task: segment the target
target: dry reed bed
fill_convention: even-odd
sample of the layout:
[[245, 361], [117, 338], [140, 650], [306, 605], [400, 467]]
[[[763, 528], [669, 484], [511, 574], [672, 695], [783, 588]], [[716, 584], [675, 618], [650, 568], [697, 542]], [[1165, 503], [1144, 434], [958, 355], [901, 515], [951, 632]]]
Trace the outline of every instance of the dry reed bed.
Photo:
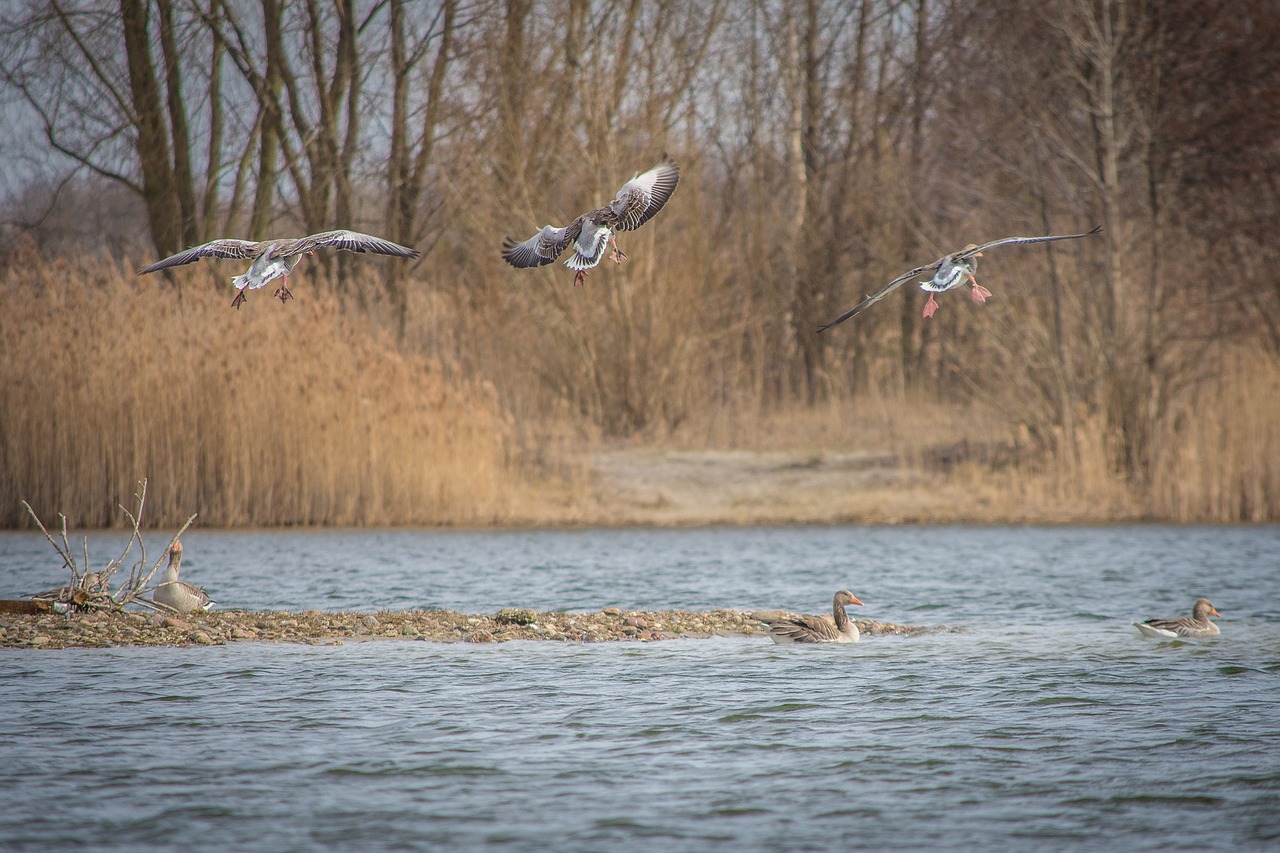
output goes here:
[[[284, 306], [258, 291], [241, 312], [232, 311], [225, 268], [189, 267], [179, 288], [95, 258], [49, 261], [19, 252], [0, 273], [0, 292], [8, 309], [0, 318], [0, 527], [27, 524], [18, 502], [24, 497], [46, 518], [63, 511], [73, 526], [109, 526], [124, 521], [117, 508], [144, 476], [152, 482], [148, 524], [171, 527], [197, 511], [202, 525], [656, 524], [864, 520], [1037, 521], [1153, 520], [1227, 522], [1280, 520], [1280, 360], [1245, 344], [1213, 354], [1216, 381], [1191, 388], [1158, 426], [1155, 465], [1140, 482], [1115, 471], [1117, 437], [1104, 419], [1081, 412], [1071, 454], [1037, 452], [998, 399], [960, 406], [892, 392], [893, 382], [871, 381], [860, 393], [810, 407], [765, 405], [763, 392], [710, 393], [735, 366], [687, 357], [707, 341], [690, 334], [679, 347], [654, 331], [689, 326], [662, 322], [661, 304], [694, 305], [692, 277], [671, 271], [657, 296], [624, 277], [645, 267], [608, 269], [582, 289], [535, 279], [507, 295], [545, 305], [538, 317], [485, 301], [441, 297], [420, 317], [440, 333], [433, 350], [414, 333], [408, 346], [436, 352], [453, 368], [402, 352], [360, 311], [346, 310], [309, 282], [298, 282], [301, 298]], [[852, 481], [833, 490], [804, 481], [768, 489], [766, 512], [746, 503], [708, 517], [718, 502], [689, 492], [696, 515], [662, 512], [618, 500], [639, 490], [586, 474], [600, 450], [596, 422], [602, 394], [636, 395], [618, 411], [679, 407], [678, 427], [636, 432], [623, 450], [703, 449], [891, 454], [900, 473], [880, 489]], [[708, 477], [708, 490], [752, 474], [749, 466]], [[509, 320], [492, 326], [494, 310]]]
[[0, 526], [23, 525], [19, 500], [24, 497], [46, 518], [62, 511], [75, 526], [109, 526], [122, 521], [116, 505], [144, 476], [153, 483], [147, 520], [154, 525], [172, 525], [195, 510], [204, 525], [486, 524], [503, 518], [509, 489], [517, 479], [508, 423], [489, 384], [447, 378], [437, 363], [399, 353], [386, 337], [343, 315], [335, 302], [312, 293], [283, 306], [261, 291], [239, 312], [230, 309], [231, 287], [207, 274], [185, 277], [181, 291], [158, 277], [138, 278], [100, 258], [49, 262], [20, 257], [7, 266], [0, 283], [6, 308], [0, 326]]

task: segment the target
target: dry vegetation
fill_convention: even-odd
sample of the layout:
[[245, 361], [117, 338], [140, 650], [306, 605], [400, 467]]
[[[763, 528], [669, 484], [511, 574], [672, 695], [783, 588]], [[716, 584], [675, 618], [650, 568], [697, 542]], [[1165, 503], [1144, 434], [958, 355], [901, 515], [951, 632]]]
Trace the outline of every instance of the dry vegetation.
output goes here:
[[[0, 73], [48, 150], [43, 173], [7, 204], [8, 235], [33, 241], [1, 263], [6, 314], [0, 321], [0, 523], [22, 524], [18, 501], [102, 525], [137, 479], [150, 478], [157, 525], [196, 509], [205, 524], [559, 523], [803, 520], [1070, 519], [1278, 520], [1280, 510], [1280, 80], [1280, 19], [1262, 6], [1214, 0], [1072, 0], [1051, 4], [906, 0], [593, 3], [577, 0], [202, 3], [191, 0], [78, 0], [73, 15], [34, 1], [0, 21]], [[424, 251], [419, 265], [344, 256], [306, 260], [287, 307], [260, 296], [238, 314], [227, 307], [232, 263], [203, 263], [158, 280], [132, 279], [134, 265], [215, 236], [278, 237], [337, 227], [367, 229]], [[561, 265], [517, 272], [499, 261], [499, 244], [597, 205], [667, 150], [682, 164], [682, 184], [665, 211], [622, 241], [633, 261], [596, 270], [581, 289]], [[979, 307], [953, 292], [928, 323], [912, 286], [822, 336], [812, 330], [896, 274], [975, 240], [1086, 229], [1100, 223], [1100, 238], [991, 252], [978, 271], [996, 298]], [[674, 449], [723, 466], [701, 478]], [[774, 465], [719, 451], [781, 451]], [[15, 141], [0, 148], [37, 162], [40, 156]]]
[[310, 298], [287, 310], [261, 296], [238, 314], [228, 307], [227, 288], [204, 284], [179, 291], [158, 280], [140, 280], [99, 258], [44, 263], [27, 254], [5, 268], [0, 286], [7, 308], [0, 320], [0, 477], [0, 518], [7, 527], [22, 523], [21, 496], [43, 515], [64, 512], [72, 525], [104, 526], [119, 523], [117, 504], [142, 475], [151, 480], [149, 523], [171, 526], [196, 506], [204, 523], [217, 525], [354, 524], [486, 524], [504, 519], [519, 481], [513, 428], [487, 383], [449, 378], [436, 362], [398, 352], [388, 337], [341, 313], [335, 300]]
[[[1129, 518], [1219, 521], [1275, 520], [1280, 510], [1280, 369], [1260, 352], [1237, 351], [1161, 425], [1159, 463], [1142, 490], [1119, 474], [1106, 426], [1084, 417], [1076, 430], [1076, 459], [1071, 465], [1035, 447], [1024, 426], [987, 403], [951, 404], [873, 390], [808, 406], [765, 407], [707, 400], [668, 432], [604, 442], [589, 418], [555, 413], [517, 425], [490, 381], [459, 378], [430, 359], [404, 355], [388, 336], [340, 311], [338, 300], [307, 294], [285, 306], [260, 296], [239, 313], [230, 310], [226, 283], [207, 275], [181, 289], [133, 277], [107, 260], [45, 262], [29, 253], [7, 269], [0, 283], [8, 309], [0, 318], [0, 483], [6, 527], [28, 524], [18, 500], [25, 497], [40, 513], [64, 512], [73, 525], [118, 525], [118, 503], [141, 474], [153, 479], [149, 524], [177, 524], [194, 507], [208, 525], [337, 524], [649, 523], [830, 521], [1099, 520]], [[537, 360], [506, 368], [499, 385], [536, 387]], [[460, 314], [447, 324], [465, 328], [477, 318]]]

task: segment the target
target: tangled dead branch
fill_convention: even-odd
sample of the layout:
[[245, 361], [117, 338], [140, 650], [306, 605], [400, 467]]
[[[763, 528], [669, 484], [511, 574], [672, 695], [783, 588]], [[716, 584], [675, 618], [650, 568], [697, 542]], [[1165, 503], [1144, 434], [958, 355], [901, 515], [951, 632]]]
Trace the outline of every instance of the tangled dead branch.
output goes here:
[[[142, 597], [164, 558], [197, 517], [193, 513], [172, 538], [159, 559], [149, 566], [145, 543], [139, 530], [146, 501], [147, 480], [143, 478], [135, 495], [136, 509], [132, 511], [121, 504], [121, 509], [132, 523], [132, 532], [121, 554], [108, 562], [102, 569], [91, 572], [87, 538], [83, 538], [82, 561], [78, 562], [69, 540], [65, 515], [59, 512], [60, 536], [56, 540], [26, 500], [22, 504], [62, 559], [71, 576], [68, 584], [33, 595], [32, 602], [42, 602], [57, 612], [67, 613], [78, 610], [122, 610], [131, 603], [165, 612], [175, 612], [170, 608]], [[112, 581], [129, 556], [136, 542], [139, 556], [131, 565], [128, 576], [112, 591]]]

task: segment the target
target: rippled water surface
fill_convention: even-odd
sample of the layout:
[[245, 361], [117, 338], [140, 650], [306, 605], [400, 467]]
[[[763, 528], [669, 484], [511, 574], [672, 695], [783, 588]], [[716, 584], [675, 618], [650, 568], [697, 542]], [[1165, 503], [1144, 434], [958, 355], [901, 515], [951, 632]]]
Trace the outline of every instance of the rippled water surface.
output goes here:
[[[776, 607], [817, 612], [845, 585], [866, 602], [858, 616], [965, 629], [913, 638], [870, 638], [855, 646], [782, 647], [748, 638], [586, 645], [524, 642], [488, 645], [388, 641], [317, 647], [252, 643], [217, 647], [0, 652], [0, 849], [369, 850], [457, 849], [602, 850], [624, 845], [663, 850], [787, 850], [824, 848], [1051, 849], [1274, 849], [1280, 842], [1280, 527], [866, 528], [538, 532], [307, 531], [280, 533], [192, 532], [185, 537], [184, 576], [207, 587], [224, 608], [366, 610], [438, 607], [475, 612], [516, 605], [540, 609]], [[0, 533], [0, 598], [18, 597], [62, 582], [52, 550], [40, 536]], [[1199, 594], [1222, 610], [1222, 638], [1163, 643], [1138, 636], [1131, 619], [1184, 613]], [[89, 543], [100, 563], [123, 538], [104, 533]]]

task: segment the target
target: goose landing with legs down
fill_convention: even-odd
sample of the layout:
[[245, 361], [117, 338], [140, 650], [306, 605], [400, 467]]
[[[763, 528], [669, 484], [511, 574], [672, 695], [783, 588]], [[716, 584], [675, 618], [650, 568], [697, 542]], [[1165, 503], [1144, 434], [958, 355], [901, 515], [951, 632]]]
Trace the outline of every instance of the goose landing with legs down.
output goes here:
[[573, 253], [564, 264], [575, 271], [574, 286], [582, 285], [589, 271], [602, 261], [606, 246], [613, 246], [609, 256], [617, 264], [629, 258], [616, 244], [615, 232], [635, 230], [655, 216], [665, 205], [677, 187], [679, 180], [679, 165], [665, 154], [662, 162], [625, 183], [611, 202], [579, 216], [566, 227], [546, 225], [534, 236], [520, 243], [508, 238], [503, 244], [502, 258], [516, 268], [531, 268], [553, 263], [572, 243]]
[[977, 283], [975, 276], [978, 259], [987, 251], [1002, 246], [1030, 244], [1082, 238], [1096, 234], [1102, 230], [1100, 226], [1091, 231], [1079, 234], [1030, 237], [1009, 237], [979, 245], [970, 244], [961, 250], [944, 256], [931, 263], [913, 269], [895, 278], [876, 293], [865, 297], [861, 302], [818, 330], [820, 332], [839, 324], [859, 313], [891, 293], [907, 281], [921, 275], [931, 275], [929, 279], [920, 283], [920, 288], [930, 293], [923, 310], [923, 317], [930, 318], [939, 307], [933, 295], [953, 289], [968, 283], [972, 285], [971, 295], [974, 301], [981, 303], [991, 296], [991, 292]]
[[281, 299], [282, 303], [293, 297], [287, 285], [288, 276], [303, 257], [324, 248], [359, 253], [370, 253], [414, 259], [419, 257], [419, 251], [367, 234], [346, 230], [333, 230], [300, 238], [278, 239], [259, 242], [234, 239], [219, 239], [186, 250], [159, 261], [139, 271], [140, 275], [195, 262], [203, 258], [254, 259], [245, 274], [233, 277], [232, 282], [238, 292], [231, 306], [237, 308], [246, 301], [245, 291], [259, 288], [278, 278], [284, 279], [273, 295]]

